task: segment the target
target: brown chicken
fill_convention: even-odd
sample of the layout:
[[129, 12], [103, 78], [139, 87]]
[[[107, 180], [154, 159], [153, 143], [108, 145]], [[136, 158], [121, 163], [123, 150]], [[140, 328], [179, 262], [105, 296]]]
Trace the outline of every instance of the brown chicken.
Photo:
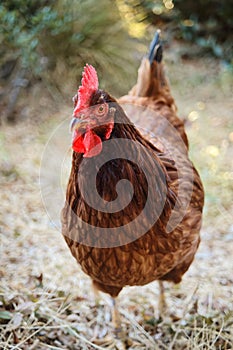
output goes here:
[[[176, 114], [176, 107], [163, 71], [162, 56], [162, 47], [158, 31], [151, 44], [148, 57], [144, 58], [139, 69], [137, 83], [127, 95], [117, 100], [108, 93], [98, 88], [98, 79], [95, 69], [87, 64], [84, 70], [82, 83], [74, 100], [74, 112], [71, 127], [73, 134], [72, 146], [73, 150], [72, 167], [66, 194], [66, 202], [62, 212], [62, 232], [71, 251], [85, 273], [90, 276], [96, 288], [116, 298], [124, 286], [143, 285], [155, 280], [159, 281], [161, 290], [160, 311], [164, 309], [163, 287], [162, 281], [180, 282], [193, 260], [200, 241], [199, 233], [201, 225], [204, 194], [200, 177], [188, 157], [188, 143], [183, 123]], [[112, 318], [118, 317], [116, 308]], [[115, 318], [116, 326], [119, 326], [119, 320]]]

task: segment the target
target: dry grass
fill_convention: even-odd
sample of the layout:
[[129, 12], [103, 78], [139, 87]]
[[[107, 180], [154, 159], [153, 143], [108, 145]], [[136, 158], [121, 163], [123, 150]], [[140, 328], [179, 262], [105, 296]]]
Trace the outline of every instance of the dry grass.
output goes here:
[[[202, 242], [194, 263], [184, 277], [182, 284], [178, 286], [166, 285], [166, 293], [170, 316], [163, 320], [157, 318], [158, 287], [156, 282], [143, 287], [125, 288], [118, 298], [124, 331], [127, 335], [125, 347], [131, 349], [231, 349], [233, 340], [232, 263], [233, 244], [232, 195], [232, 146], [233, 142], [232, 125], [232, 103], [231, 99], [232, 81], [228, 73], [218, 63], [209, 61], [187, 62], [173, 62], [168, 56], [169, 66], [169, 75], [180, 111], [181, 116], [188, 117], [187, 124], [191, 146], [191, 155], [201, 172], [206, 190], [206, 201], [205, 218], [202, 234]], [[82, 273], [71, 256], [59, 232], [51, 225], [42, 205], [38, 181], [40, 159], [49, 130], [71, 112], [64, 109], [49, 122], [38, 119], [46, 125], [42, 127], [28, 119], [15, 126], [5, 126], [0, 133], [1, 151], [1, 210], [0, 217], [1, 231], [0, 342], [0, 349], [54, 349], [123, 349], [123, 343], [119, 343], [111, 337], [110, 316], [108, 298], [104, 295], [96, 307], [89, 278]]]

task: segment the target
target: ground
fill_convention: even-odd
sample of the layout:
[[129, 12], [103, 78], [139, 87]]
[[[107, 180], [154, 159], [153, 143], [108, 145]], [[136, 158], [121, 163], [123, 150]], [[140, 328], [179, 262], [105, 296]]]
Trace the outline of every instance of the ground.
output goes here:
[[[191, 157], [201, 174], [205, 186], [206, 198], [203, 227], [201, 233], [202, 241], [195, 260], [180, 285], [176, 286], [167, 283], [165, 292], [170, 316], [162, 320], [158, 318], [158, 287], [156, 281], [144, 287], [130, 287], [123, 290], [119, 297], [119, 309], [122, 316], [123, 328], [127, 335], [126, 348], [133, 349], [231, 349], [233, 338], [233, 302], [232, 298], [233, 268], [233, 222], [232, 185], [233, 175], [232, 78], [231, 71], [221, 63], [208, 59], [187, 61], [180, 58], [173, 59], [167, 55], [167, 70], [181, 117], [186, 118], [186, 126], [189, 137]], [[68, 107], [51, 114], [50, 118], [38, 116], [40, 111], [36, 110], [16, 125], [6, 125], [2, 127], [0, 135], [1, 149], [1, 202], [0, 223], [1, 227], [0, 310], [0, 349], [113, 349], [122, 347], [111, 337], [109, 303], [108, 297], [103, 294], [96, 307], [90, 280], [80, 269], [72, 257], [58, 229], [50, 223], [41, 198], [39, 179], [41, 160], [45, 145], [53, 130], [72, 112]]]

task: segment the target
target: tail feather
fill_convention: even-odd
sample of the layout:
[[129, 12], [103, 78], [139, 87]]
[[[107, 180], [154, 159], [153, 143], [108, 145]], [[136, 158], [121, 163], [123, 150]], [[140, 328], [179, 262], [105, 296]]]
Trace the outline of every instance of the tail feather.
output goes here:
[[150, 45], [148, 56], [143, 58], [140, 66], [138, 71], [138, 75], [137, 84], [130, 90], [129, 94], [133, 96], [148, 97], [158, 96], [159, 94], [163, 95], [164, 92], [166, 95], [169, 90], [168, 84], [164, 73], [162, 61], [162, 55], [163, 51], [160, 36], [161, 31], [158, 29]]
[[[152, 109], [156, 112], [154, 116], [158, 115], [167, 119], [178, 131], [187, 147], [188, 149], [188, 143], [187, 136], [184, 129], [184, 122], [177, 117], [177, 108], [174, 100], [171, 94], [169, 85], [164, 73], [162, 58], [162, 47], [160, 39], [160, 31], [157, 31], [150, 45], [149, 52], [147, 56], [143, 58], [140, 66], [138, 70], [138, 77], [136, 85], [129, 91], [128, 95], [121, 97], [119, 101], [124, 104], [130, 103], [137, 106], [143, 106]], [[156, 124], [156, 120], [152, 122], [150, 118], [148, 126], [152, 131], [156, 129], [159, 124]], [[136, 114], [136, 122], [144, 127], [145, 119], [141, 123]], [[152, 115], [149, 112], [148, 115]]]
[[149, 50], [149, 54], [148, 56], [151, 66], [154, 60], [159, 63], [162, 61], [162, 55], [163, 51], [162, 46], [160, 39], [161, 30], [157, 30], [152, 41], [151, 42]]

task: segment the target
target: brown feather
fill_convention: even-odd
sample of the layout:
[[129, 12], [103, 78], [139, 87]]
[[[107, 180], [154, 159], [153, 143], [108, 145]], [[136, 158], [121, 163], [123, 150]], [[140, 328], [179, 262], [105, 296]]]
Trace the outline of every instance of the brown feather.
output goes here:
[[[188, 158], [188, 143], [183, 123], [176, 114], [176, 107], [167, 82], [164, 76], [162, 65], [155, 62], [150, 68], [148, 60], [144, 59], [139, 70], [138, 82], [128, 95], [121, 98], [120, 102], [122, 106], [131, 105], [127, 110], [130, 122], [122, 108], [106, 93], [107, 101], [116, 103], [117, 115], [122, 124], [115, 123], [111, 139], [123, 138], [137, 141], [142, 145], [153, 155], [154, 163], [147, 162], [147, 171], [156, 179], [157, 189], [148, 188], [148, 184], [145, 176], [139, 166], [122, 159], [114, 159], [103, 166], [97, 177], [96, 185], [99, 195], [108, 202], [114, 201], [116, 197], [116, 184], [122, 179], [127, 179], [133, 184], [134, 194], [130, 203], [121, 211], [111, 214], [102, 212], [92, 208], [83, 200], [78, 183], [78, 176], [81, 186], [88, 180], [88, 175], [80, 170], [83, 159], [82, 155], [73, 152], [72, 167], [66, 194], [66, 202], [62, 212], [62, 231], [71, 252], [81, 266], [84, 272], [90, 276], [96, 288], [109, 294], [114, 297], [118, 295], [122, 288], [127, 285], [144, 285], [154, 280], [168, 280], [176, 283], [180, 281], [183, 275], [192, 262], [200, 241], [199, 233], [201, 225], [202, 211], [204, 200], [204, 193], [200, 177]], [[154, 200], [159, 203], [161, 197], [165, 189], [167, 194], [162, 213], [158, 214], [158, 219], [154, 224], [144, 235], [129, 243], [114, 247], [106, 248], [91, 247], [102, 239], [100, 228], [112, 228], [123, 226], [139, 216], [146, 202], [148, 191], [152, 191]], [[181, 169], [176, 168], [175, 159], [169, 148], [174, 142], [172, 133], [164, 134], [164, 120], [168, 121], [177, 131], [185, 144], [183, 148], [178, 145], [174, 149], [174, 153], [179, 162]], [[179, 169], [187, 175], [182, 184], [188, 193], [191, 183], [193, 186], [188, 204], [185, 208], [177, 202], [179, 187]], [[183, 211], [183, 218], [171, 232], [167, 232], [166, 228], [172, 213], [178, 217]], [[141, 120], [139, 116], [130, 112], [132, 105], [148, 110], [148, 119]], [[81, 223], [77, 221], [77, 217], [95, 227], [95, 237], [89, 236]], [[122, 227], [122, 235], [118, 240], [124, 242], [124, 237], [134, 237], [134, 232], [129, 232], [126, 228]], [[137, 156], [137, 165], [145, 158], [142, 150]], [[106, 239], [113, 245], [116, 239], [110, 235], [106, 234]], [[146, 126], [155, 136], [145, 132], [138, 132]], [[185, 190], [182, 196], [182, 202], [187, 201], [188, 195]], [[157, 135], [163, 135], [163, 143]], [[118, 154], [117, 145], [114, 154]], [[140, 224], [146, 227], [146, 222]], [[85, 237], [85, 244], [81, 243]], [[139, 129], [132, 124], [136, 123]], [[135, 231], [140, 228], [134, 227]], [[88, 161], [92, 163], [91, 157]]]

